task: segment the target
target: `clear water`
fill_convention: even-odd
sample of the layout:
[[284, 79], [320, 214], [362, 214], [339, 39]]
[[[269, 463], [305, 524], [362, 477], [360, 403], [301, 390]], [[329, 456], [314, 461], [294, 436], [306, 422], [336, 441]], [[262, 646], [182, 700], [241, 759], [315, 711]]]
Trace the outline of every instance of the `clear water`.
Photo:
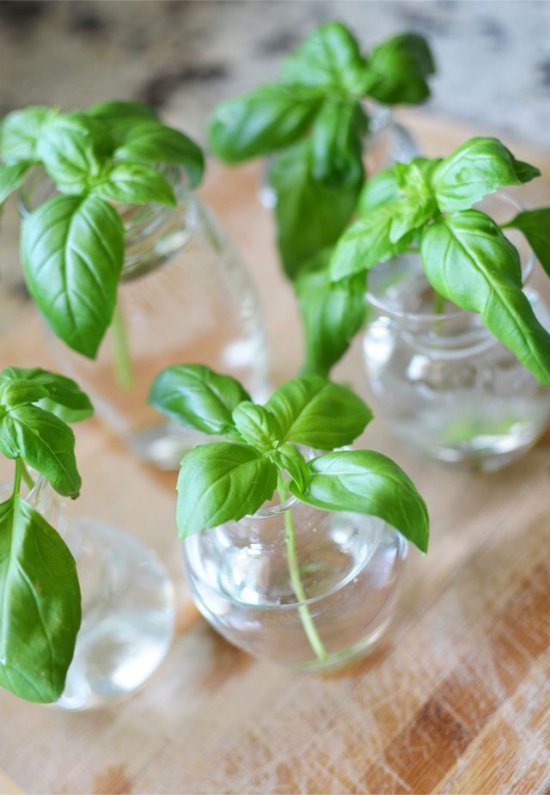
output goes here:
[[280, 515], [269, 520], [248, 519], [241, 521], [239, 529], [234, 523], [188, 538], [183, 546], [184, 567], [195, 602], [206, 619], [228, 640], [256, 657], [297, 668], [315, 670], [338, 667], [367, 652], [381, 636], [387, 625], [395, 602], [408, 546], [401, 536], [378, 519], [354, 514], [331, 514], [298, 504], [293, 509], [296, 526], [297, 555], [309, 612], [328, 654], [325, 661], [317, 660], [306, 637], [290, 576]]
[[69, 710], [82, 710], [102, 706], [125, 697], [141, 686], [151, 675], [166, 655], [172, 639], [174, 623], [174, 590], [164, 569], [154, 554], [135, 539], [112, 527], [90, 520], [80, 520], [69, 527], [64, 536], [76, 559], [83, 600], [83, 619], [73, 660], [68, 673], [64, 692], [57, 703], [58, 707]]
[[[423, 325], [414, 329], [410, 323], [393, 319], [380, 313], [371, 317], [364, 339], [364, 355], [369, 381], [377, 399], [378, 413], [385, 417], [395, 435], [425, 455], [453, 464], [490, 470], [499, 468], [516, 457], [533, 444], [543, 431], [550, 415], [550, 390], [539, 385], [530, 373], [476, 321], [470, 322], [464, 312], [464, 322], [450, 329], [446, 320], [443, 330]], [[390, 286], [385, 297], [394, 309], [422, 312], [425, 283], [416, 277]], [[542, 323], [550, 328], [550, 316], [536, 292], [527, 291], [534, 309]]]

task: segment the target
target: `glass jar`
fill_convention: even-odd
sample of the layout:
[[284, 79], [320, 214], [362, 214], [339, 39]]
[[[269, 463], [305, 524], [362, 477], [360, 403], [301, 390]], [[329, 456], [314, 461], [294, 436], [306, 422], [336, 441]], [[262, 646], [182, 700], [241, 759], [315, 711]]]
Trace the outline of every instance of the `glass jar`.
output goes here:
[[[371, 176], [397, 162], [407, 163], [420, 154], [418, 146], [411, 134], [400, 124], [393, 119], [391, 107], [376, 103], [371, 100], [366, 100], [360, 103], [369, 118], [369, 131], [363, 142], [363, 151], [366, 174]], [[269, 166], [276, 156], [266, 158], [265, 166], [262, 170], [258, 195], [261, 204], [268, 209], [273, 209], [276, 204], [276, 195], [269, 183], [268, 176]]]
[[[379, 519], [351, 513], [329, 513], [291, 499], [282, 504], [268, 504], [255, 514], [188, 537], [182, 544], [184, 568], [194, 601], [206, 620], [230, 642], [256, 657], [298, 669], [314, 671], [342, 667], [369, 651], [387, 628], [395, 602], [407, 552], [407, 543], [399, 533]], [[289, 521], [293, 531], [290, 547], [288, 533]]]
[[[209, 211], [182, 181], [179, 169], [167, 171], [178, 199], [177, 208], [169, 208], [156, 204], [121, 209], [126, 231], [125, 257], [114, 322], [103, 342], [96, 360], [92, 361], [74, 352], [55, 336], [50, 335], [54, 353], [64, 373], [74, 378], [89, 395], [99, 416], [142, 457], [162, 469], [176, 469], [185, 450], [197, 443], [202, 436], [164, 418], [146, 403], [152, 381], [164, 367], [182, 363], [201, 363], [237, 378], [255, 397], [264, 396], [267, 383], [267, 354], [262, 320], [256, 294], [245, 268]], [[22, 199], [27, 206], [43, 201], [52, 183], [34, 178]]]
[[[91, 519], [66, 518], [63, 504], [44, 478], [38, 477], [35, 486], [25, 498], [61, 535], [76, 560], [82, 598], [82, 621], [77, 640], [73, 659], [67, 675], [64, 692], [54, 706], [73, 711], [100, 707], [117, 701], [135, 691], [151, 676], [168, 652], [173, 636], [175, 616], [175, 599], [173, 585], [156, 555], [137, 540], [116, 528]], [[12, 486], [0, 486], [0, 491], [9, 496]]]
[[[434, 314], [435, 294], [425, 278], [419, 255], [408, 254], [377, 266], [369, 274], [367, 300], [370, 312], [363, 348], [368, 378], [375, 397], [375, 412], [387, 420], [390, 430], [400, 439], [424, 455], [449, 464], [490, 471], [502, 467], [528, 449], [542, 434], [550, 416], [550, 389], [539, 384], [510, 351], [494, 338], [477, 315], [464, 312], [447, 302], [448, 312]], [[501, 193], [482, 203], [481, 208], [501, 223], [522, 207], [509, 196]], [[534, 257], [517, 231], [505, 231], [521, 253], [524, 280], [528, 279], [534, 264]], [[550, 313], [537, 291], [528, 287], [525, 292], [540, 322], [550, 330]]]

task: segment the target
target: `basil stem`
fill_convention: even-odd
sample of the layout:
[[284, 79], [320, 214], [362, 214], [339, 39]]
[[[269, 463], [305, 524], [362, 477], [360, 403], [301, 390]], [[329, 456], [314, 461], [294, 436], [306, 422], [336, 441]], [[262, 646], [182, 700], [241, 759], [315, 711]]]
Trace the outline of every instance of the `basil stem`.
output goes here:
[[[292, 509], [288, 508], [284, 511], [285, 539], [289, 571], [292, 585], [297, 600], [302, 603], [297, 609], [307, 638], [318, 659], [323, 662], [327, 660], [328, 654], [315, 625], [306, 602], [307, 597], [301, 580], [296, 548], [295, 530]], [[286, 500], [288, 493], [281, 476], [279, 476], [278, 491], [282, 503]]]
[[35, 483], [24, 462], [23, 459], [19, 459], [20, 465], [21, 463], [22, 476], [29, 489], [31, 490], [35, 487]]
[[124, 317], [122, 312], [117, 302], [111, 325], [113, 347], [115, 375], [118, 384], [124, 388], [129, 389], [135, 384], [135, 378]]

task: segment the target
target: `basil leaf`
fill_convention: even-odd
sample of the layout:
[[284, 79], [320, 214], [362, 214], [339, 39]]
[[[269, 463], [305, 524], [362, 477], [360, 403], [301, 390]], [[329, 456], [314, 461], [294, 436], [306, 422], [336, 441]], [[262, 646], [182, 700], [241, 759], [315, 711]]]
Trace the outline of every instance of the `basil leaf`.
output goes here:
[[72, 348], [90, 358], [94, 358], [112, 318], [115, 306], [117, 286], [123, 262], [124, 232], [121, 220], [113, 207], [97, 197], [58, 196], [50, 199], [24, 219], [22, 226], [21, 254], [28, 289], [54, 332]]
[[355, 221], [345, 232], [338, 242], [331, 259], [330, 268], [332, 279], [337, 280], [369, 270], [378, 263], [386, 261], [406, 251], [414, 236], [414, 230], [404, 235], [398, 240], [392, 240], [392, 229], [401, 219], [405, 219], [404, 228], [410, 224], [409, 207], [402, 201], [397, 202], [382, 204], [371, 212]]
[[38, 384], [34, 384], [31, 382], [21, 380], [19, 381], [5, 382], [0, 385], [0, 405], [7, 410], [18, 406], [31, 404], [36, 402], [47, 396], [47, 390]]
[[372, 418], [372, 413], [364, 401], [344, 386], [338, 385], [317, 376], [311, 375], [288, 381], [275, 391], [265, 405], [277, 417], [282, 433], [281, 441], [288, 441], [323, 450], [330, 450], [350, 443], [361, 434], [367, 424]]
[[367, 180], [360, 194], [357, 208], [359, 215], [366, 215], [372, 211], [380, 207], [397, 201], [400, 197], [400, 191], [395, 170], [392, 168], [381, 171]]
[[157, 376], [151, 388], [147, 402], [163, 413], [180, 421], [185, 425], [210, 434], [226, 434], [234, 431], [233, 411], [242, 401], [250, 401], [250, 396], [237, 380], [229, 376], [216, 373], [206, 366], [198, 365], [176, 365], [166, 369]]
[[169, 183], [165, 177], [154, 167], [143, 163], [122, 162], [114, 165], [110, 170], [103, 181], [94, 186], [93, 194], [103, 199], [130, 204], [146, 204], [152, 202], [164, 204], [172, 207], [176, 205], [176, 199]]
[[8, 165], [0, 165], [0, 205], [2, 205], [9, 196], [20, 187], [30, 166], [30, 163], [23, 161]]
[[439, 207], [442, 211], [451, 212], [469, 208], [485, 196], [496, 191], [503, 186], [523, 184], [540, 175], [540, 171], [529, 164], [517, 161], [509, 150], [496, 138], [475, 137], [465, 142], [448, 157], [442, 160], [433, 176], [432, 181]]
[[431, 95], [427, 79], [436, 71], [432, 54], [427, 42], [422, 36], [412, 33], [405, 33], [393, 37], [374, 48], [368, 57], [365, 72], [365, 90], [368, 95], [379, 101], [387, 104], [408, 103], [413, 104], [425, 101]]
[[97, 119], [108, 126], [114, 149], [123, 144], [129, 132], [135, 124], [144, 121], [151, 121], [160, 122], [158, 115], [151, 107], [141, 102], [129, 101], [107, 101], [96, 104], [87, 110], [87, 115]]
[[516, 355], [519, 360], [542, 384], [550, 384], [550, 336], [536, 318], [529, 302], [521, 288], [521, 269], [517, 250], [505, 237], [496, 223], [486, 215], [476, 210], [466, 210], [443, 218], [427, 228], [422, 237], [421, 254], [423, 265], [428, 279], [437, 292], [464, 310], [479, 313], [491, 333]]
[[14, 111], [6, 115], [1, 125], [0, 150], [0, 157], [5, 163], [26, 162], [34, 163], [40, 160], [36, 150], [38, 141], [44, 129], [57, 116], [57, 110], [43, 106], [31, 106], [24, 109]]
[[178, 130], [167, 127], [159, 122], [151, 120], [129, 125], [122, 144], [115, 149], [113, 156], [116, 160], [143, 161], [150, 163], [162, 163], [175, 164], [183, 167], [186, 172], [192, 187], [197, 187], [202, 179], [204, 168], [204, 156], [199, 146], [187, 136]]
[[341, 358], [347, 350], [352, 340], [364, 321], [366, 309], [365, 295], [366, 287], [366, 278], [364, 272], [333, 283], [328, 266], [331, 252], [327, 252], [318, 260], [320, 267], [302, 273], [295, 282], [295, 287], [305, 332], [306, 350], [306, 363], [304, 371], [309, 374], [315, 374], [326, 377], [332, 368]]
[[12, 499], [0, 504], [0, 643], [0, 685], [21, 698], [38, 703], [48, 703], [57, 700], [63, 691], [67, 672], [72, 659], [81, 619], [81, 598], [75, 562], [67, 546], [58, 534], [30, 505], [19, 499]]
[[359, 182], [363, 182], [364, 172], [362, 157], [362, 139], [368, 128], [368, 119], [358, 102], [343, 102], [337, 100], [326, 103], [314, 122], [311, 141], [312, 163], [312, 175], [315, 180], [329, 187], [351, 186], [356, 188]]
[[322, 103], [322, 97], [301, 90], [297, 87], [272, 84], [263, 86], [256, 90], [221, 103], [217, 106], [209, 120], [209, 143], [213, 152], [228, 163], [237, 163], [247, 159], [277, 151], [297, 141], [308, 130]]
[[68, 113], [57, 116], [45, 127], [38, 142], [37, 151], [46, 171], [61, 192], [71, 194], [84, 194], [102, 177], [103, 163], [102, 153], [109, 145], [102, 129], [83, 113]]
[[11, 408], [0, 417], [0, 451], [7, 457], [12, 459], [20, 457], [32, 468], [45, 476], [55, 490], [61, 495], [76, 498], [80, 492], [81, 480], [77, 469], [74, 451], [75, 440], [73, 432], [69, 426], [54, 415], [34, 405], [22, 405]]
[[390, 239], [392, 243], [399, 241], [404, 235], [412, 231], [418, 230], [439, 213], [433, 190], [431, 186], [431, 176], [437, 166], [437, 161], [431, 161], [424, 158], [415, 158], [408, 164], [396, 163], [394, 168], [401, 195], [401, 200], [390, 228]]
[[306, 462], [296, 446], [290, 443], [285, 443], [272, 453], [272, 459], [281, 471], [286, 471], [297, 487], [300, 491], [304, 491], [308, 486], [310, 478], [310, 474]]
[[283, 62], [282, 71], [283, 80], [287, 83], [330, 90], [335, 90], [351, 97], [360, 97], [364, 95], [364, 76], [365, 62], [362, 56], [356, 39], [344, 25], [338, 22], [330, 22], [320, 26], [304, 41], [300, 47]]
[[506, 224], [504, 228], [515, 228], [520, 230], [527, 240], [545, 271], [550, 277], [550, 208], [542, 208], [534, 210], [525, 211], [518, 214], [513, 220]]
[[45, 395], [31, 401], [43, 409], [52, 413], [65, 422], [70, 423], [82, 421], [93, 415], [94, 409], [88, 397], [73, 379], [38, 368], [19, 368], [9, 367], [0, 373], [0, 387], [7, 384], [16, 384], [21, 381], [26, 384], [31, 384], [45, 391]]
[[313, 176], [310, 145], [308, 141], [291, 148], [273, 162], [269, 170], [269, 182], [276, 195], [275, 213], [277, 226], [277, 242], [284, 270], [290, 279], [294, 279], [304, 265], [322, 250], [333, 245], [346, 227], [353, 213], [360, 188], [360, 181], [353, 185], [332, 189], [316, 181]]
[[184, 538], [193, 533], [220, 525], [230, 520], [237, 520], [248, 514], [254, 514], [266, 500], [270, 499], [276, 487], [277, 471], [274, 465], [258, 451], [248, 445], [224, 443], [213, 443], [195, 448], [184, 456], [178, 479], [177, 525], [180, 537]]
[[232, 415], [234, 423], [239, 433], [245, 442], [263, 451], [269, 451], [275, 446], [281, 436], [281, 430], [275, 417], [267, 408], [248, 401], [242, 401], [234, 410]]
[[426, 505], [410, 479], [399, 466], [382, 454], [370, 451], [345, 451], [331, 453], [309, 461], [310, 481], [306, 491], [300, 491], [294, 484], [290, 485], [291, 491], [302, 501], [328, 511], [346, 511], [377, 516], [399, 531], [422, 551], [427, 552], [429, 537], [429, 520]]

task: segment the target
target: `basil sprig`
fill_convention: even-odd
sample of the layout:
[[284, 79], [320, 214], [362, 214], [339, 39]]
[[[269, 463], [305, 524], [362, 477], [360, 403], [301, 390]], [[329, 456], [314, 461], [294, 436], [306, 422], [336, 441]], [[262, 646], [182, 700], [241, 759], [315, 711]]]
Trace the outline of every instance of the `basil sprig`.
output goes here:
[[[199, 365], [180, 365], [166, 369], [157, 377], [150, 392], [149, 404], [187, 426], [215, 435], [224, 434], [229, 440], [194, 447], [182, 460], [178, 481], [177, 526], [181, 537], [254, 513], [270, 498], [286, 473], [285, 487], [304, 502], [329, 511], [348, 511], [378, 516], [398, 530], [423, 551], [427, 550], [429, 529], [426, 506], [410, 479], [394, 462], [379, 453], [361, 450], [331, 452], [336, 448], [351, 444], [362, 432], [372, 417], [371, 411], [360, 398], [347, 388], [314, 375], [288, 381], [275, 391], [264, 405], [255, 404], [236, 380]], [[306, 461], [298, 445], [329, 452]]]
[[[550, 208], [522, 212], [501, 228], [495, 221], [472, 205], [504, 186], [524, 184], [540, 174], [537, 168], [519, 160], [496, 138], [469, 139], [446, 159], [417, 158], [407, 165], [398, 163], [391, 169], [385, 170], [366, 183], [358, 202], [358, 217], [338, 241], [324, 274], [325, 282], [352, 288], [358, 301], [365, 282], [352, 282], [360, 275], [365, 276], [372, 267], [410, 250], [419, 250], [426, 276], [436, 293], [466, 311], [479, 313], [486, 326], [542, 384], [550, 384], [550, 335], [537, 319], [522, 288], [522, 276], [518, 251], [504, 235], [502, 229], [514, 227], [522, 231], [539, 257], [544, 268], [550, 275]], [[333, 353], [349, 341], [348, 332], [324, 321], [320, 328], [332, 338], [331, 345], [317, 353], [315, 370], [326, 373], [337, 359]], [[312, 291], [304, 300], [314, 302]], [[308, 303], [305, 312], [313, 312]]]
[[75, 561], [60, 535], [20, 493], [22, 477], [32, 485], [27, 466], [44, 476], [59, 494], [76, 498], [81, 484], [74, 453], [74, 434], [66, 422], [75, 422], [91, 416], [93, 409], [88, 398], [72, 380], [38, 368], [22, 369], [9, 367], [0, 373], [0, 453], [15, 463], [14, 487], [10, 497], [0, 505], [0, 685], [20, 697], [33, 702], [47, 703], [57, 700], [63, 691], [67, 672], [72, 659], [81, 619], [80, 591]]
[[278, 246], [283, 266], [288, 277], [295, 280], [310, 259], [335, 243], [351, 218], [364, 177], [362, 146], [369, 127], [369, 120], [360, 101], [369, 97], [384, 104], [417, 103], [426, 100], [430, 93], [427, 80], [434, 72], [433, 58], [426, 41], [418, 34], [406, 33], [390, 38], [365, 55], [361, 53], [359, 44], [348, 28], [337, 21], [319, 26], [283, 63], [279, 82], [261, 86], [253, 91], [220, 103], [209, 120], [209, 138], [212, 151], [227, 163], [237, 163], [260, 156], [277, 154], [267, 177], [277, 199], [275, 208]]
[[0, 203], [21, 186], [30, 168], [37, 165], [43, 168], [60, 194], [47, 200], [25, 217], [22, 224], [21, 253], [27, 286], [50, 327], [69, 347], [90, 358], [95, 358], [103, 338], [113, 318], [124, 253], [124, 229], [120, 215], [113, 203], [141, 205], [152, 202], [174, 207], [176, 200], [171, 185], [157, 166], [174, 163], [186, 171], [191, 187], [197, 186], [201, 180], [204, 164], [201, 149], [184, 134], [163, 124], [151, 108], [136, 102], [104, 102], [83, 112], [60, 113], [56, 108], [30, 107], [7, 114], [0, 128]]

